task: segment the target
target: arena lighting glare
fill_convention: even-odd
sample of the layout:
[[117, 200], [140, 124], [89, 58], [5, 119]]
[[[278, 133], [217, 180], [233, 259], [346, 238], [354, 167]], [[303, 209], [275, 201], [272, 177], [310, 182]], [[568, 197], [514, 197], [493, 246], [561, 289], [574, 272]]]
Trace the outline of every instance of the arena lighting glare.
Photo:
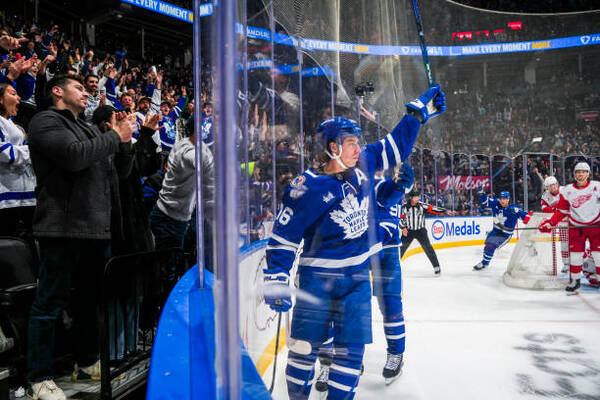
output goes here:
[[536, 143], [539, 143], [543, 141], [543, 137], [534, 137], [531, 141], [518, 152], [515, 156], [523, 153], [531, 146]]

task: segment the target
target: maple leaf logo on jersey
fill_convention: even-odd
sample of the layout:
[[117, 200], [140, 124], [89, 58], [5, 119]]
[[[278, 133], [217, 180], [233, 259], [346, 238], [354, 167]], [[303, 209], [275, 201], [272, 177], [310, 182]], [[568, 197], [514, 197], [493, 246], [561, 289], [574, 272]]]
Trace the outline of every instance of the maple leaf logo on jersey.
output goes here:
[[496, 224], [504, 225], [505, 221], [506, 223], [507, 217], [502, 213], [500, 213], [493, 217], [495, 225]]
[[576, 197], [571, 203], [571, 206], [574, 208], [578, 208], [589, 200], [590, 200], [592, 196], [591, 192], [590, 194], [586, 194], [581, 196]]
[[350, 194], [342, 200], [341, 204], [342, 210], [333, 210], [330, 214], [331, 219], [341, 227], [344, 229], [344, 239], [352, 239], [360, 237], [368, 228], [368, 197], [366, 197], [359, 203], [355, 195]]

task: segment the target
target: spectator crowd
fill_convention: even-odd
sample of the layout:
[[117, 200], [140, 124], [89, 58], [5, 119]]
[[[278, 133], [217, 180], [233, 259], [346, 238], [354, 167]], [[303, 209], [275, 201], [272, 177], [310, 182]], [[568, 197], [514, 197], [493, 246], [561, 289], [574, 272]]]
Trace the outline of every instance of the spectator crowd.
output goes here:
[[[27, 347], [29, 397], [44, 399], [63, 399], [64, 395], [53, 379], [55, 323], [67, 308], [75, 321], [74, 332], [75, 343], [73, 380], [100, 379], [97, 307], [104, 268], [109, 257], [183, 246], [195, 208], [195, 145], [193, 113], [194, 104], [187, 90], [193, 80], [166, 55], [162, 69], [147, 62], [130, 63], [125, 47], [99, 55], [88, 44], [64, 33], [56, 23], [43, 26], [23, 22], [20, 17], [5, 17], [0, 33], [0, 193], [0, 236], [20, 236], [39, 252], [40, 277], [29, 317]], [[209, 218], [211, 214], [214, 169], [209, 139], [211, 132], [211, 104], [207, 101], [203, 104], [202, 125], [207, 143], [203, 148], [204, 194], [203, 212]], [[176, 260], [168, 260], [161, 265], [160, 280], [164, 300], [177, 280]], [[127, 325], [128, 335], [137, 335], [136, 327]], [[209, 95], [208, 85], [204, 85], [206, 91], [202, 97], [207, 100]]]
[[[20, 38], [18, 47], [8, 50], [3, 57], [2, 80], [11, 84], [20, 98], [18, 111], [10, 120], [27, 133], [30, 118], [47, 107], [45, 95], [46, 84], [55, 74], [68, 73], [83, 76], [88, 98], [82, 119], [92, 123], [94, 110], [105, 106], [135, 114], [137, 126], [132, 139], [136, 142], [147, 117], [155, 113], [160, 115], [153, 137], [156, 147], [157, 161], [140, 175], [145, 211], [150, 214], [158, 197], [169, 152], [176, 142], [190, 133], [185, 129], [194, 109], [192, 98], [193, 76], [190, 59], [183, 54], [159, 51], [140, 61], [130, 60], [122, 40], [108, 41], [109, 50], [90, 47], [83, 39], [68, 35], [55, 25], [41, 27], [17, 17], [4, 17], [3, 35]], [[449, 154], [434, 168], [433, 159], [444, 153], [514, 155], [536, 136], [545, 137], [543, 142], [532, 147], [529, 151], [553, 153], [556, 157], [574, 154], [600, 155], [599, 123], [576, 117], [578, 110], [597, 108], [599, 96], [588, 89], [600, 84], [594, 74], [569, 72], [567, 77], [555, 75], [541, 85], [509, 85], [504, 81], [491, 82], [485, 87], [472, 84], [453, 89], [459, 83], [444, 81], [450, 107], [435, 132], [429, 127], [419, 138], [417, 145], [425, 150], [423, 161], [424, 191], [430, 195], [435, 194], [434, 169], [450, 171]], [[271, 76], [257, 69], [249, 74], [247, 139], [248, 147], [240, 146], [239, 156], [243, 169], [242, 182], [249, 187], [241, 196], [250, 206], [242, 209], [246, 241], [264, 237], [276, 206], [272, 201], [299, 170], [301, 161], [310, 166], [312, 129], [323, 119], [333, 114], [326, 98], [329, 94], [327, 78], [317, 77], [305, 80], [303, 125], [306, 133], [301, 143], [297, 116], [300, 99], [293, 75], [279, 74], [274, 77], [275, 88], [270, 90]], [[205, 62], [202, 79], [202, 134], [204, 142], [210, 147], [214, 140], [211, 99], [212, 85], [208, 66]], [[449, 209], [475, 212], [464, 194], [442, 195], [438, 189], [436, 202], [443, 202]], [[250, 39], [248, 46], [248, 59], [258, 61], [270, 58], [268, 43]], [[286, 51], [289, 46], [276, 46], [278, 63], [296, 56]], [[520, 170], [515, 164], [515, 179], [518, 188]], [[336, 114], [351, 111], [336, 105]], [[536, 28], [533, 22], [531, 29], [547, 33], [546, 27]], [[275, 104], [275, 117], [271, 115], [271, 99]], [[185, 8], [192, 5], [183, 1], [176, 4]], [[549, 173], [548, 168], [540, 165], [539, 170]], [[574, 25], [564, 22], [565, 30]], [[477, 163], [471, 162], [473, 171]]]

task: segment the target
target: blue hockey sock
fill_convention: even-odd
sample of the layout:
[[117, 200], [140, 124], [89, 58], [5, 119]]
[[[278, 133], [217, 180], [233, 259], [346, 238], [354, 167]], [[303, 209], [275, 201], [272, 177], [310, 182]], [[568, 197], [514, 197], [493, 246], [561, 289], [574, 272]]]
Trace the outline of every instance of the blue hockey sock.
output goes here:
[[403, 309], [401, 296], [394, 296], [386, 295], [384, 296], [378, 296], [377, 298], [380, 309], [382, 311], [384, 319], [384, 330], [388, 346], [388, 352], [392, 354], [403, 354], [405, 350], [405, 324], [403, 314]]
[[350, 400], [354, 398], [355, 391], [360, 377], [365, 344], [358, 344], [335, 344], [334, 358], [330, 368], [328, 387], [328, 400]]
[[496, 246], [490, 245], [485, 245], [482, 263], [484, 265], [488, 265], [490, 262], [495, 252], [496, 248]]
[[289, 398], [292, 400], [304, 400], [308, 399], [314, 380], [315, 371], [314, 370], [314, 366], [317, 356], [319, 350], [319, 346], [312, 346], [312, 350], [310, 354], [306, 355], [297, 353], [290, 350], [288, 356], [288, 361], [286, 369], [286, 378]]

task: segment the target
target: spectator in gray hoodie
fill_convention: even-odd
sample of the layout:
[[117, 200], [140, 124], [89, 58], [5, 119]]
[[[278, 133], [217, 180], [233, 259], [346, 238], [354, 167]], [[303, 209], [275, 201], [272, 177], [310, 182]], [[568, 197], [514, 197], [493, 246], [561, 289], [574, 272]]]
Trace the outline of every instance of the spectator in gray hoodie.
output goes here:
[[[194, 211], [196, 200], [195, 165], [195, 148], [194, 121], [192, 117], [186, 125], [186, 130], [190, 136], [179, 141], [174, 145], [168, 156], [167, 169], [157, 201], [150, 215], [150, 223], [154, 238], [156, 250], [174, 247], [183, 247], [184, 238]], [[212, 154], [207, 145], [202, 145], [202, 172], [203, 208], [205, 219], [205, 233], [208, 229], [214, 206], [214, 162]], [[161, 281], [165, 287], [163, 293], [167, 294], [176, 282], [177, 269], [175, 263], [171, 262], [161, 268]], [[205, 253], [208, 257], [210, 252], [205, 247]], [[207, 265], [207, 269], [212, 269], [212, 265]]]

